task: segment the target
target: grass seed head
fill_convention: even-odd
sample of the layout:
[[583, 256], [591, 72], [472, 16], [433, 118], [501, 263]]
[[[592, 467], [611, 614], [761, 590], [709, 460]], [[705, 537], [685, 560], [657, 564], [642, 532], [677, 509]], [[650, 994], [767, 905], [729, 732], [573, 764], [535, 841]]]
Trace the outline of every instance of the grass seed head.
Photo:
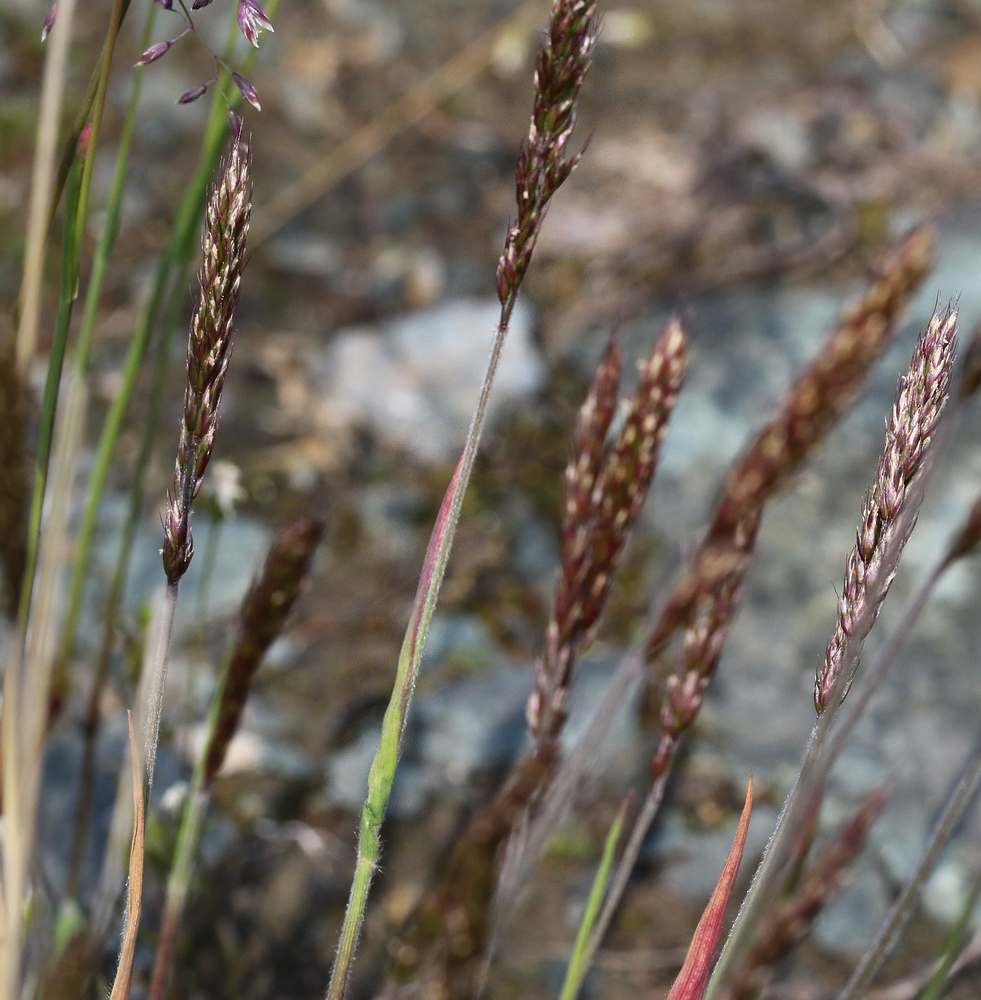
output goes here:
[[[919, 472], [924, 468], [936, 430], [948, 398], [956, 347], [956, 313], [950, 310], [933, 316], [926, 330], [917, 340], [908, 372], [902, 380], [887, 428], [885, 446], [872, 484], [866, 494], [855, 545], [847, 560], [843, 589], [839, 600], [838, 621], [815, 684], [814, 699], [818, 715], [824, 711], [836, 680], [843, 669], [851, 676], [857, 667], [862, 644], [872, 628], [894, 578], [899, 558], [914, 524], [920, 498], [910, 490]], [[845, 678], [845, 694], [853, 677]]]
[[199, 299], [193, 316], [188, 341], [186, 389], [173, 488], [168, 495], [168, 506], [164, 521], [163, 563], [169, 583], [176, 583], [188, 569], [194, 550], [190, 523], [191, 508], [212, 453], [225, 374], [232, 347], [234, 317], [244, 265], [252, 198], [251, 161], [248, 146], [235, 140], [220, 168], [219, 179], [208, 200], [206, 225], [202, 244], [203, 262], [199, 277]]

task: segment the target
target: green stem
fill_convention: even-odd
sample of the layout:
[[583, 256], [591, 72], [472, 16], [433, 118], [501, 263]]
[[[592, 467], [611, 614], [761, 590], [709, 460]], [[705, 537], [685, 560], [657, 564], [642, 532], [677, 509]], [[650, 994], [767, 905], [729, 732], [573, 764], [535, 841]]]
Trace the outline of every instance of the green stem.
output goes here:
[[[113, 180], [106, 206], [106, 219], [93, 255], [92, 269], [87, 288], [82, 319], [75, 350], [74, 365], [77, 378], [82, 381], [88, 377], [90, 364], [92, 339], [109, 259], [113, 250], [118, 232], [130, 150], [136, 123], [143, 79], [144, 69], [140, 67], [135, 74], [117, 153]], [[57, 698], [65, 699], [68, 688], [68, 666], [78, 613], [77, 608], [74, 618], [70, 618], [62, 634], [62, 644], [55, 668], [54, 688]], [[156, 18], [157, 4], [150, 4], [143, 34], [143, 47], [147, 47]], [[88, 170], [92, 159], [89, 155], [85, 165]]]
[[579, 928], [560, 996], [560, 1000], [575, 1000], [595, 951], [590, 945], [594, 927], [610, 877], [615, 850], [621, 834], [630, 796], [623, 801], [605, 839], [602, 855]]
[[77, 210], [75, 260], [79, 259], [94, 165], [101, 129], [112, 59], [119, 31], [125, 11], [128, 7], [129, 0], [114, 0], [110, 17], [109, 27], [98, 69], [98, 74], [92, 109], [89, 135]]
[[32, 600], [44, 499], [58, 397], [74, 300], [77, 294], [78, 244], [75, 230], [78, 225], [78, 209], [82, 172], [82, 166], [77, 157], [68, 175], [62, 249], [62, 261], [60, 295], [42, 402], [35, 465], [34, 487], [29, 517], [26, 558], [18, 617], [21, 635], [25, 634]]
[[487, 404], [517, 295], [516, 287], [503, 304], [492, 350], [464, 448], [444, 497], [428, 546], [423, 568], [400, 653], [392, 693], [383, 719], [381, 738], [369, 772], [367, 797], [362, 811], [355, 872], [326, 1000], [342, 1000], [346, 991], [372, 879], [380, 853], [381, 842], [380, 831], [391, 795], [401, 746], [401, 741], [429, 627], [450, 553], [466, 490], [475, 460], [486, 415]]

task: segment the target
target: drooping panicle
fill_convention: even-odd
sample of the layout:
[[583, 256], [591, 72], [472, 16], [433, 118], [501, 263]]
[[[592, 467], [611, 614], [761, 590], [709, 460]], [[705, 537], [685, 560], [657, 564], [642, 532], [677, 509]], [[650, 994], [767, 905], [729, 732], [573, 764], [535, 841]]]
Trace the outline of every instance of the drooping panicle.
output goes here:
[[187, 360], [187, 382], [173, 487], [168, 496], [168, 507], [164, 520], [163, 562], [169, 583], [174, 584], [185, 574], [194, 553], [190, 521], [191, 509], [212, 452], [224, 379], [232, 347], [234, 315], [238, 300], [250, 218], [252, 189], [250, 152], [245, 142], [235, 141], [220, 167], [220, 177], [209, 198], [203, 242], [203, 262], [199, 277], [199, 296], [190, 327]]
[[221, 769], [228, 746], [238, 726], [252, 679], [270, 645], [280, 634], [309, 574], [315, 550], [323, 532], [323, 521], [305, 517], [293, 523], [278, 537], [271, 548], [262, 571], [252, 584], [243, 601], [239, 618], [237, 638], [229, 660], [215, 726], [205, 754], [204, 774], [206, 783]]
[[575, 104], [589, 65], [598, 30], [598, 22], [594, 0], [554, 0], [546, 41], [539, 53], [534, 80], [535, 96], [529, 132], [519, 155], [516, 171], [517, 220], [508, 230], [497, 276], [497, 291], [502, 305], [513, 299], [530, 262], [549, 200], [577, 165], [580, 154], [568, 155], [567, 148], [576, 119]]
[[948, 309], [944, 314], [934, 314], [926, 330], [917, 341], [909, 369], [902, 380], [887, 428], [885, 446], [875, 477], [865, 497], [855, 545], [847, 560], [836, 628], [815, 683], [814, 702], [819, 715], [824, 711], [839, 674], [845, 672], [843, 698], [858, 666], [862, 645], [874, 624], [895, 575], [903, 548], [913, 527], [922, 496], [914, 487], [917, 476], [927, 463], [940, 419], [947, 402], [956, 348], [956, 313]]

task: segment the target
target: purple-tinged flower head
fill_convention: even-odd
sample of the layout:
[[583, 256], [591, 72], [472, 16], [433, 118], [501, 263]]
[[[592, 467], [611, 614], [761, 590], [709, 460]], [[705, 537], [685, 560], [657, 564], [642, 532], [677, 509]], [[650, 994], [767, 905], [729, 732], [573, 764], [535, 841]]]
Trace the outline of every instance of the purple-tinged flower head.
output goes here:
[[57, 0], [55, 0], [44, 18], [41, 35], [41, 41], [44, 42], [50, 33], [54, 25], [57, 13], [58, 5]]
[[180, 96], [176, 103], [181, 104], [189, 104], [201, 97], [207, 91], [209, 84], [204, 83], [196, 86], [187, 91]]
[[195, 0], [192, 4], [192, 10], [198, 10], [200, 9], [211, 4], [212, 0]]
[[920, 473], [930, 466], [939, 423], [946, 407], [956, 347], [956, 313], [950, 308], [933, 316], [926, 331], [918, 338], [907, 374], [903, 377], [887, 428], [885, 446], [873, 481], [865, 496], [855, 545], [847, 560], [835, 632], [827, 648], [826, 657], [815, 681], [814, 700], [818, 716], [826, 709], [840, 674], [845, 673], [840, 698], [844, 698], [859, 666], [863, 644], [873, 626], [894, 579], [904, 547], [912, 531], [925, 488]]
[[239, 27], [243, 34], [253, 46], [258, 47], [259, 32], [263, 29], [274, 33], [274, 29], [265, 12], [256, 0], [238, 0], [238, 11], [237, 9]]
[[250, 81], [236, 72], [231, 73], [233, 81], [243, 96], [256, 110], [261, 111], [261, 107], [257, 93]]
[[153, 1], [162, 7], [167, 10], [173, 10], [173, 0], [155, 0]]
[[221, 167], [218, 180], [208, 199], [206, 228], [202, 242], [203, 262], [199, 277], [200, 293], [188, 336], [187, 381], [173, 488], [168, 492], [168, 506], [164, 521], [164, 543], [161, 553], [168, 582], [175, 586], [187, 569], [193, 555], [191, 509], [212, 453], [225, 374], [232, 346], [234, 316], [245, 261], [246, 239], [250, 221], [252, 188], [249, 150], [245, 142], [234, 141]]
[[530, 262], [550, 199], [570, 174], [579, 160], [581, 153], [568, 154], [568, 146], [576, 118], [576, 101], [590, 63], [599, 28], [595, 0], [553, 0], [547, 37], [538, 57], [534, 79], [535, 99], [528, 134], [522, 146], [516, 168], [516, 187], [517, 219], [508, 231], [497, 274], [497, 292], [502, 305], [515, 296]]
[[173, 43], [170, 41], [162, 41], [154, 44], [144, 51], [139, 60], [134, 64], [134, 68], [145, 66], [161, 58], [171, 47]]

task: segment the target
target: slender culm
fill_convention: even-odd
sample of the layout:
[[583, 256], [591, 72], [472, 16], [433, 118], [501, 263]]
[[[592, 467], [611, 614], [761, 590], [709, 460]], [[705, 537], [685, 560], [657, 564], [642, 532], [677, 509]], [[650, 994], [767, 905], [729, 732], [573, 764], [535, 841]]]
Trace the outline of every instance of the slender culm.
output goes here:
[[212, 451], [224, 378], [232, 347], [234, 314], [238, 299], [250, 219], [252, 190], [249, 149], [245, 143], [236, 139], [223, 162], [219, 181], [210, 195], [203, 243], [203, 263], [199, 277], [200, 295], [190, 328], [187, 359], [187, 383], [173, 488], [168, 495], [168, 508], [164, 520], [163, 563], [169, 583], [176, 583], [186, 571], [193, 555], [190, 513]]

